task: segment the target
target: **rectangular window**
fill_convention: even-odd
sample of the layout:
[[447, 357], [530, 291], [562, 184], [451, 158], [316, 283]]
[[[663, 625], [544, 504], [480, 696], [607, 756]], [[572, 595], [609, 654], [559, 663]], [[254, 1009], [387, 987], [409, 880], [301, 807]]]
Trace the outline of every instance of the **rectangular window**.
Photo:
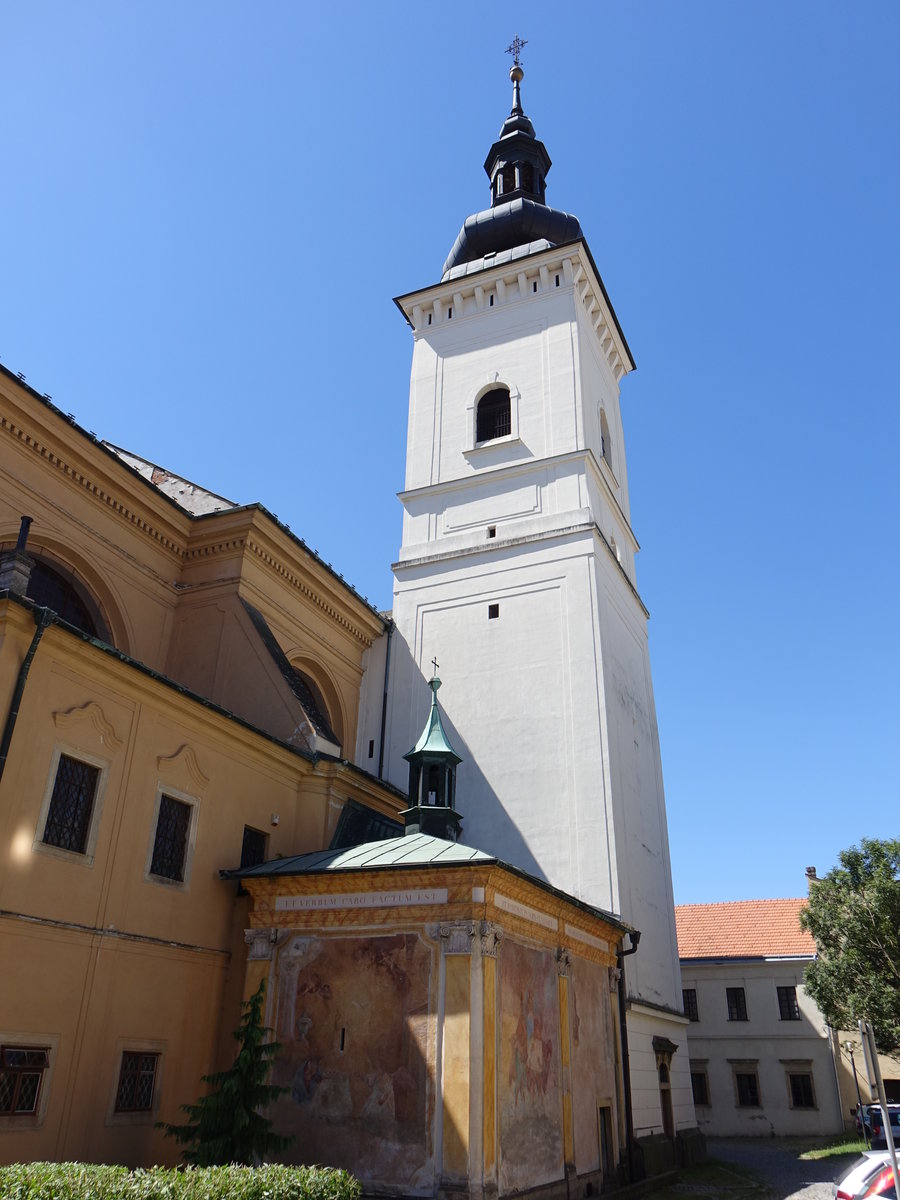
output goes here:
[[795, 986], [778, 986], [777, 992], [780, 1020], [801, 1020]]
[[705, 1071], [697, 1071], [691, 1070], [691, 1082], [693, 1095], [693, 1099], [695, 1106], [710, 1106], [708, 1079], [707, 1075]]
[[100, 768], [65, 754], [60, 754], [48, 810], [41, 839], [44, 844], [80, 854], [86, 853], [89, 828], [100, 775]]
[[791, 1101], [791, 1108], [815, 1108], [812, 1075], [808, 1073], [788, 1073]]
[[743, 987], [726, 988], [728, 1015], [728, 1021], [747, 1021], [748, 1017], [746, 1003], [745, 992]]
[[488, 619], [499, 619], [499, 604], [495, 603], [496, 604], [488, 604]]
[[263, 832], [245, 825], [243, 835], [240, 867], [244, 868], [257, 865], [265, 861], [267, 844], [267, 835]]
[[699, 1022], [699, 1017], [696, 988], [683, 989], [683, 1005], [685, 1016], [692, 1022]]
[[191, 805], [168, 795], [161, 795], [150, 870], [151, 874], [183, 883], [191, 815]]
[[735, 1077], [738, 1105], [742, 1107], [760, 1107], [758, 1080], [756, 1072], [744, 1071], [735, 1071]]
[[5, 1045], [0, 1048], [0, 1117], [37, 1113], [43, 1074], [49, 1066], [49, 1050], [45, 1047], [15, 1046]]
[[115, 1112], [144, 1112], [151, 1111], [159, 1054], [142, 1052], [127, 1051], [123, 1052], [115, 1104]]

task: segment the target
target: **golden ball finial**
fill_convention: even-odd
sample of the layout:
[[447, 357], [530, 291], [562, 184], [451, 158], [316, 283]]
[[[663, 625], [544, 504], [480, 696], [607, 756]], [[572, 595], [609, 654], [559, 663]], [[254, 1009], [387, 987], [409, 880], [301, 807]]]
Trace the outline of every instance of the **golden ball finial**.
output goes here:
[[522, 68], [519, 64], [515, 64], [510, 70], [509, 75], [511, 81], [515, 83], [520, 83], [524, 76], [524, 72]]

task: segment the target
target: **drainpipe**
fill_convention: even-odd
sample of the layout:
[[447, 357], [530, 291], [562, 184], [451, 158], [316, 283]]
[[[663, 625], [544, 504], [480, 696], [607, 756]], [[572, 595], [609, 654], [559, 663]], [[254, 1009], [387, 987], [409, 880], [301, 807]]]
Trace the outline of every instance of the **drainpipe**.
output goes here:
[[387, 628], [387, 640], [384, 676], [379, 753], [378, 774], [379, 779], [383, 778], [386, 720], [388, 697], [390, 658], [392, 640], [394, 625], [391, 620]]
[[49, 608], [35, 608], [34, 614], [37, 627], [28, 650], [20, 667], [9, 711], [0, 741], [0, 780], [2, 778], [28, 675], [39, 643], [47, 626], [51, 623], [55, 614]]
[[640, 931], [634, 930], [630, 935], [631, 945], [628, 950], [621, 949], [616, 953], [619, 965], [618, 995], [623, 1076], [629, 1182], [633, 1183], [635, 1174], [633, 1145], [634, 1135], [626, 1011], [626, 994], [624, 958], [637, 952], [641, 936]]

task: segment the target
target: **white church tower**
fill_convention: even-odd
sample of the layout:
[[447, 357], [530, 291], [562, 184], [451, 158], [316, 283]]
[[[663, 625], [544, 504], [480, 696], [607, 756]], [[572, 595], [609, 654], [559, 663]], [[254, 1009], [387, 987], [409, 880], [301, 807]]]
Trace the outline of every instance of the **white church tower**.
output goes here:
[[638, 952], [624, 959], [634, 1132], [639, 1137], [694, 1127], [659, 746], [648, 653], [647, 610], [638, 591], [619, 395], [621, 382], [635, 364], [576, 217], [546, 206], [545, 185], [551, 159], [522, 109], [518, 55], [513, 70], [513, 107], [486, 159], [492, 207], [467, 219], [444, 265], [440, 282], [397, 299], [414, 336], [410, 396], [402, 545], [395, 569], [394, 636], [386, 714], [385, 774], [401, 788], [406, 784], [405, 752], [413, 745], [427, 710], [432, 659], [439, 660], [449, 737], [459, 752], [457, 806], [463, 819], [461, 839], [622, 918], [642, 933]]

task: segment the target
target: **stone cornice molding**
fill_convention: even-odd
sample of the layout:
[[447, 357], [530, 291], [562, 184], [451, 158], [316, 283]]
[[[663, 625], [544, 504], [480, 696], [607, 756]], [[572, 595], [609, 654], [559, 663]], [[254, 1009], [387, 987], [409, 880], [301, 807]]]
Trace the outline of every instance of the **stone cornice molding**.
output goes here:
[[583, 307], [595, 334], [600, 351], [617, 383], [635, 367], [601, 280], [585, 243], [580, 241], [563, 248], [556, 247], [485, 269], [470, 276], [462, 276], [395, 299], [417, 337], [433, 334], [441, 327], [475, 317], [488, 308], [499, 309], [509, 304], [535, 302], [544, 294], [561, 286], [571, 289]]
[[[161, 547], [177, 558], [182, 558], [184, 545], [162, 530], [146, 516], [130, 506], [94, 478], [86, 467], [78, 467], [34, 434], [29, 432], [5, 415], [0, 415], [0, 429], [16, 440], [25, 448], [41, 458], [59, 473], [134, 527], [151, 538]], [[186, 524], [191, 519], [185, 512], [184, 517]]]

